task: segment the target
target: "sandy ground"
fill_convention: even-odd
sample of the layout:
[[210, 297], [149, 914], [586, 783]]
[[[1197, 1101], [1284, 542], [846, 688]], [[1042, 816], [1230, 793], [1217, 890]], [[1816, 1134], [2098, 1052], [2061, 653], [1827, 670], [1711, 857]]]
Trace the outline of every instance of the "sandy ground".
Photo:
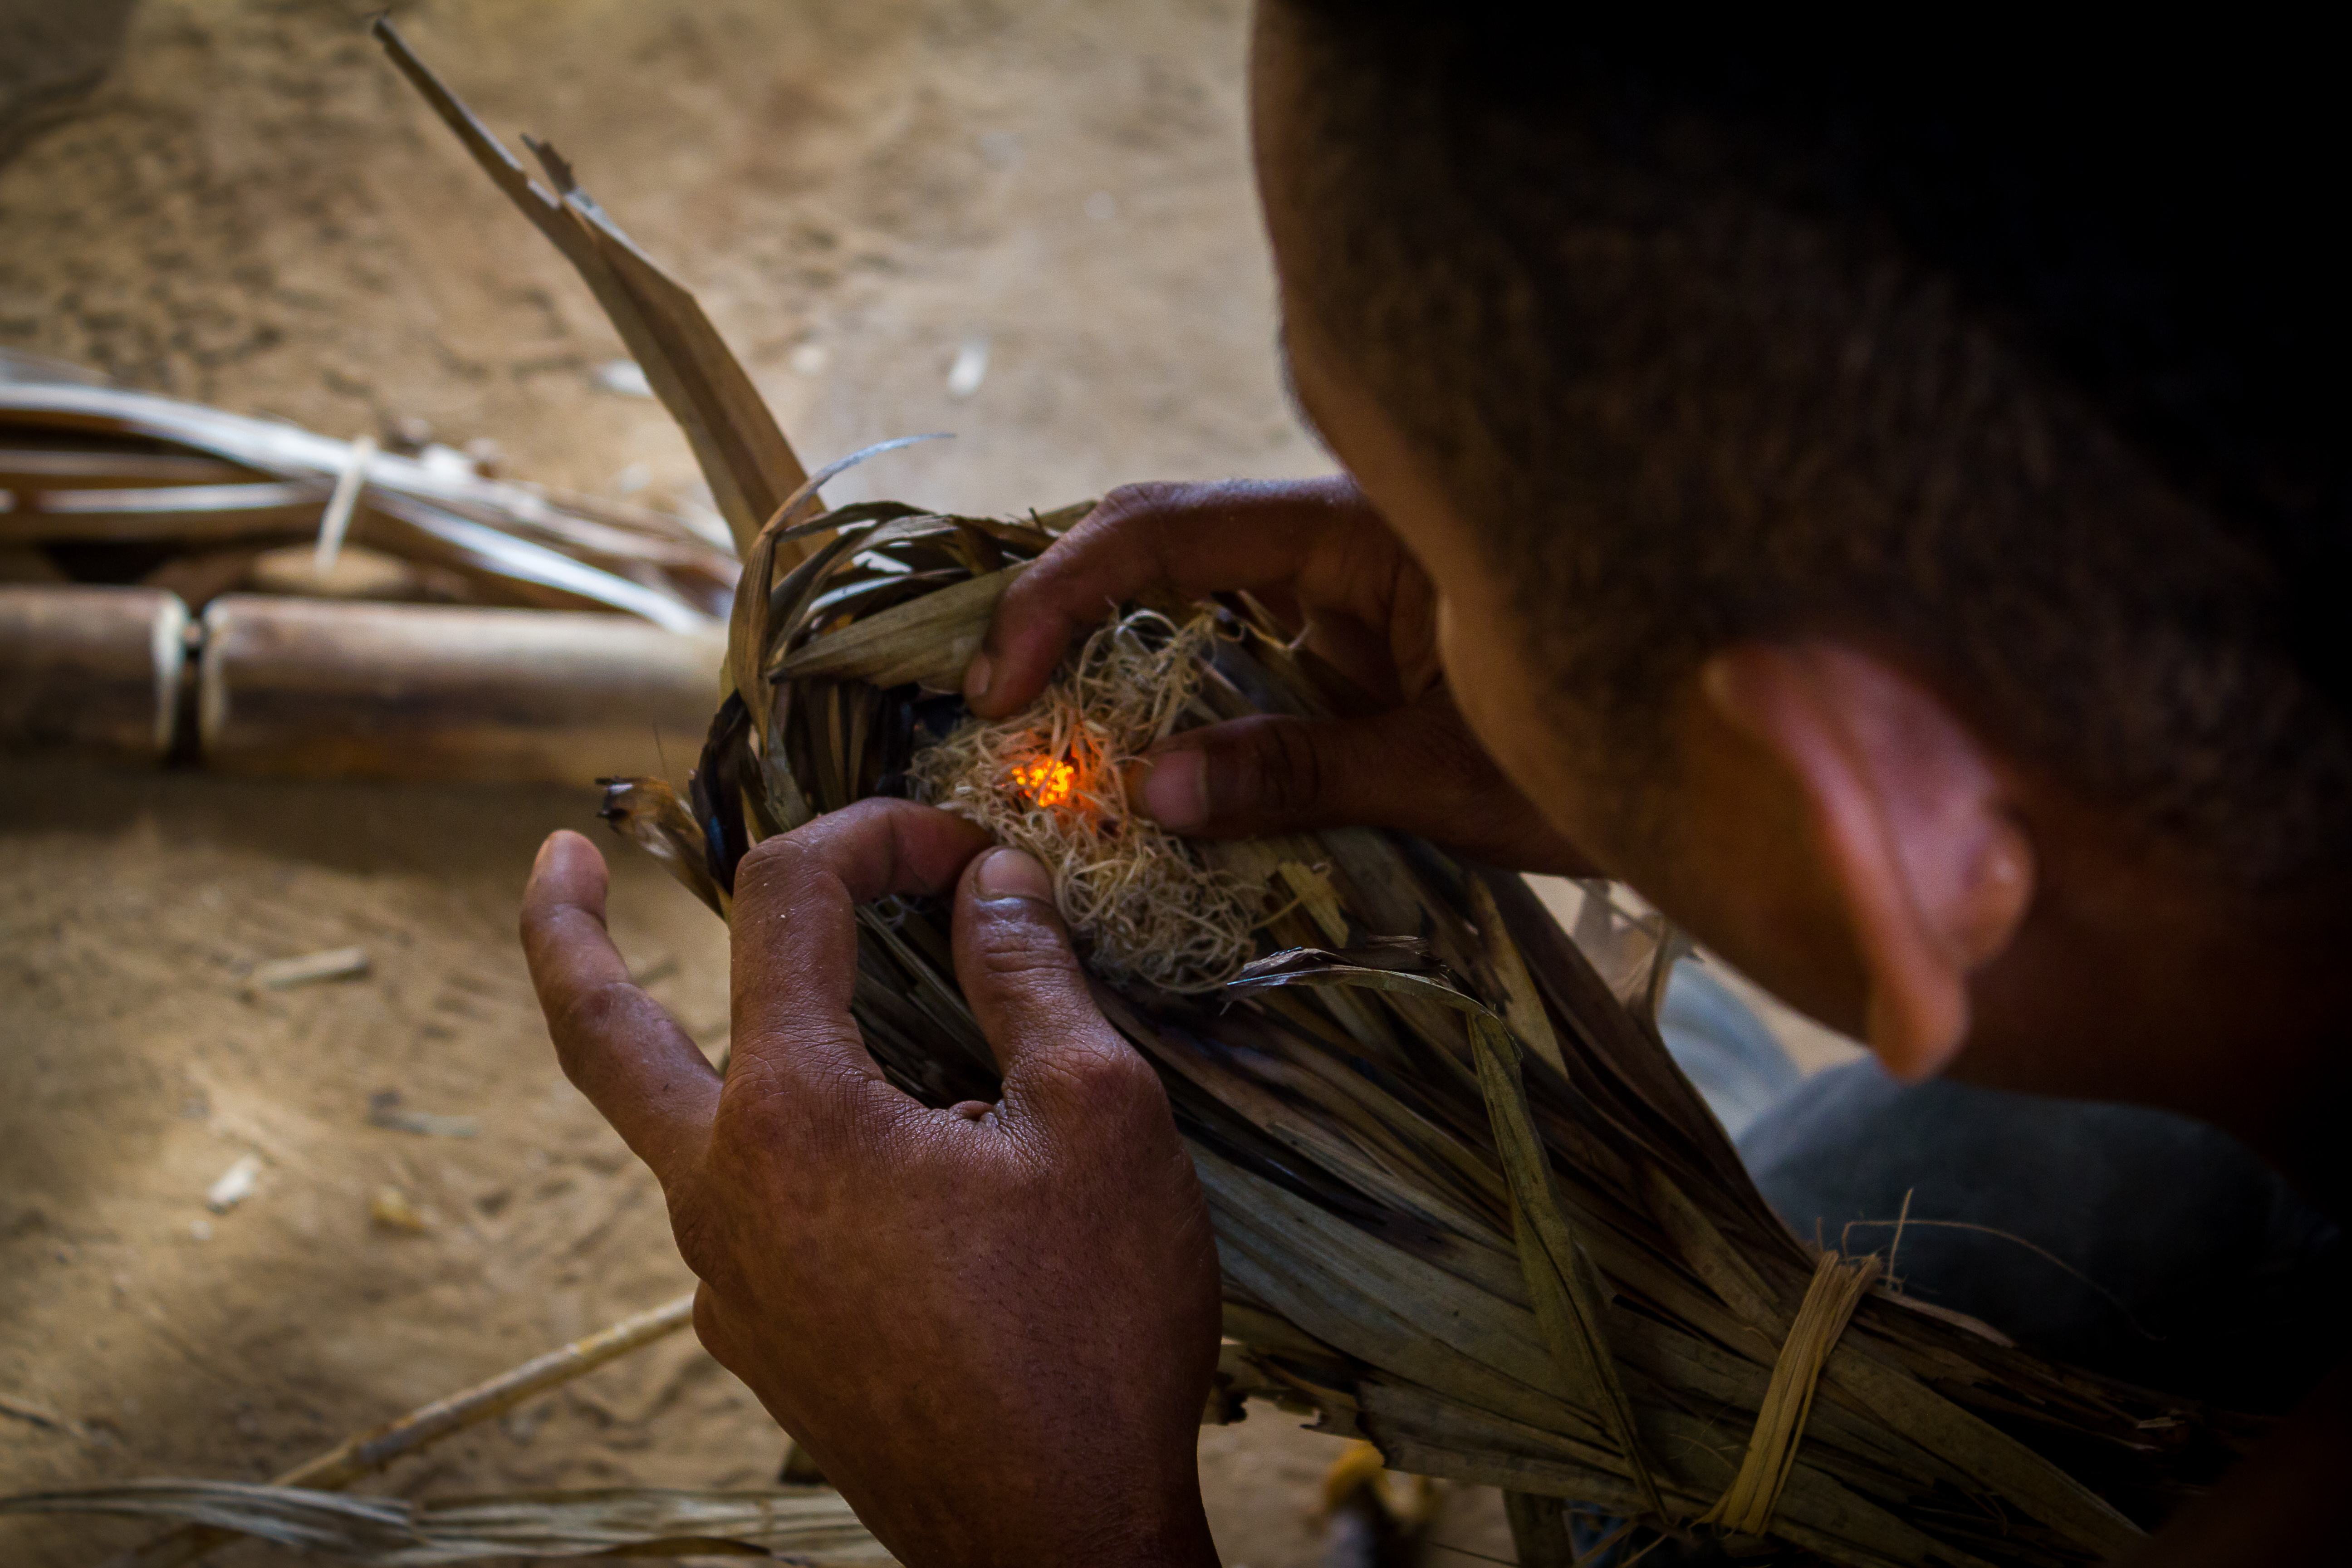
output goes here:
[[[592, 802], [573, 794], [236, 784], [192, 774], [100, 774], [5, 763], [0, 840], [0, 1489], [174, 1473], [258, 1479], [364, 1426], [687, 1288], [652, 1183], [554, 1069], [511, 937], [516, 898], [533, 846], [552, 826], [586, 826]], [[889, 458], [835, 488], [987, 510], [1058, 504], [1128, 479], [1310, 473], [1325, 465], [1281, 397], [1268, 277], [1246, 176], [1239, 0], [1026, 0], [1023, 3], [433, 0], [395, 8], [413, 40], [499, 131], [550, 135], [622, 223], [698, 291], [812, 462], [882, 436], [949, 428], [961, 438]], [[350, 436], [422, 417], [446, 440], [495, 439], [511, 473], [589, 490], [690, 500], [698, 490], [685, 447], [655, 404], [602, 388], [595, 373], [620, 352], [582, 287], [476, 173], [360, 35], [374, 0], [140, 0], [105, 81], [71, 113], [52, 92], [1, 143], [0, 343], [97, 365], [127, 382]], [[383, 1485], [405, 1496], [598, 1484], [756, 1485], [773, 1475], [783, 1440], [745, 1391], [681, 1336], [398, 1470]], [[1314, 1484], [1337, 1446], [1265, 1412], [1203, 1438], [1204, 1481], [1226, 1562], [1275, 1568], [1317, 1560]], [[617, 855], [614, 924], [638, 974], [714, 1049], [725, 1031], [724, 954], [716, 923], [641, 860]], [[0, 1521], [0, 1560], [82, 1563], [143, 1532], [122, 1522]], [[256, 963], [350, 943], [367, 950], [367, 976], [281, 993], [250, 988]], [[1431, 1563], [1508, 1554], [1491, 1494], [1451, 1501]], [[368, 1125], [369, 1097], [391, 1089], [415, 1111], [473, 1119], [476, 1136], [425, 1136]], [[205, 1209], [205, 1189], [245, 1155], [261, 1162], [255, 1192], [226, 1215]], [[421, 1235], [372, 1223], [370, 1202], [391, 1186], [423, 1214]], [[949, 395], [950, 364], [984, 353], [985, 377], [968, 397]], [[113, 0], [47, 0], [47, 8], [110, 19]], [[228, 1561], [291, 1561], [248, 1546]]]

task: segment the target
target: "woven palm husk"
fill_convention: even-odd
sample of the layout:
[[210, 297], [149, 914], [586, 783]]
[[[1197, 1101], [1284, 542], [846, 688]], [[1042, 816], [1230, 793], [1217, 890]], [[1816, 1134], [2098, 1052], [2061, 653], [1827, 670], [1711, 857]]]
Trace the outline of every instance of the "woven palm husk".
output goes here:
[[[1957, 1316], [1926, 1308], [1801, 1242], [1761, 1199], [1723, 1131], [1665, 1051], [1650, 1017], [1621, 1002], [1523, 882], [1395, 833], [1349, 829], [1185, 849], [1264, 893], [1258, 963], [1214, 994], [1176, 994], [1131, 979], [1094, 988], [1107, 1016], [1159, 1070], [1212, 1207], [1224, 1277], [1224, 1404], [1253, 1394], [1316, 1413], [1324, 1430], [1369, 1437], [1396, 1468], [1568, 1500], [1678, 1533], [1721, 1529], [1747, 1543], [1853, 1564], [2079, 1563], [2121, 1553], [2248, 1446], [2260, 1423], [2049, 1363]], [[740, 858], [758, 840], [872, 795], [902, 793], [915, 752], [963, 721], [956, 688], [1004, 585], [1087, 508], [1015, 521], [951, 516], [890, 502], [823, 510], [816, 491], [757, 402], [697, 393], [741, 377], [715, 335], [632, 330], [625, 310], [675, 310], [682, 292], [657, 273], [632, 283], [614, 315], [676, 411], [722, 497], [779, 496], [756, 526], [730, 505], [744, 544], [723, 703], [684, 798], [660, 779], [614, 781], [605, 815], [723, 916]], [[898, 899], [860, 910], [855, 1015], [875, 1059], [900, 1089], [932, 1104], [997, 1098], [993, 1056], [955, 984], [944, 906]], [[1246, 597], [1147, 607], [1217, 625], [1179, 727], [1262, 713], [1327, 717], [1349, 701], [1342, 684]], [[542, 187], [379, 25], [402, 66], [487, 168], [614, 307], [614, 227], [548, 149]], [[1818, 1383], [1782, 1365], [1793, 1326], [1832, 1279], [1860, 1295], [1842, 1331], [1821, 1341]]]

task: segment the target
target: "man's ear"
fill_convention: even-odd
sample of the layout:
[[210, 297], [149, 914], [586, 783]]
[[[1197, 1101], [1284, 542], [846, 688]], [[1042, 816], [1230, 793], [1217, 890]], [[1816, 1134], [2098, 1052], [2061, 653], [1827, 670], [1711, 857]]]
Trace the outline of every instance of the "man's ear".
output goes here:
[[1969, 1031], [1969, 976], [2008, 946], [2033, 900], [2034, 856], [1990, 753], [1975, 733], [1933, 692], [1882, 659], [1843, 644], [1739, 645], [1711, 658], [1700, 674], [1704, 698], [1723, 720], [1780, 759], [1807, 799], [1823, 868], [1845, 911], [1868, 984], [1866, 1040], [1891, 1074], [1912, 1081], [1933, 1076], [1954, 1058]]

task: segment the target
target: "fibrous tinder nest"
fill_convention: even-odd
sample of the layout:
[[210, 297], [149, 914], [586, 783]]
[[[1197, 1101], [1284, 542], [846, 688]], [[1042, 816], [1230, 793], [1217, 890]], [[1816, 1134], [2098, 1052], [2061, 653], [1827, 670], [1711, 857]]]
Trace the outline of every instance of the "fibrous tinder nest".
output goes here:
[[1154, 611], [1140, 608], [1096, 631], [1037, 700], [1017, 714], [997, 721], [973, 720], [915, 755], [908, 773], [914, 796], [975, 821], [999, 842], [1030, 853], [1049, 870], [1058, 908], [1096, 973], [1115, 983], [1139, 979], [1172, 993], [1212, 991], [1234, 978], [1252, 954], [1256, 897], [1231, 874], [1211, 870], [1176, 837], [1131, 808], [1125, 782], [1129, 765], [1171, 731], [1192, 696], [1213, 629], [1210, 618], [1199, 616], [1181, 626]]

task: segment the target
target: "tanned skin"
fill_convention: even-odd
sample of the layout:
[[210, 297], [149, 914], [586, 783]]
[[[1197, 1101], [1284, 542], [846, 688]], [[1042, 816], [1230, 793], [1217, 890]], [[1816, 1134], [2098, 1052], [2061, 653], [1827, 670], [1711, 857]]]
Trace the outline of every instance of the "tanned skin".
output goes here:
[[[1320, 724], [1253, 719], [1177, 736], [1131, 784], [1143, 806], [1179, 830], [1218, 837], [1354, 823], [1419, 832], [1491, 863], [1622, 878], [1731, 962], [1809, 1014], [1864, 1038], [1891, 1072], [2171, 1107], [2218, 1122], [2265, 1154], [2331, 1213], [2346, 1213], [2343, 1040], [2352, 1006], [2343, 887], [2253, 901], [1990, 743], [1894, 647], [1821, 637], [1720, 648], [1668, 707], [1666, 762], [1633, 801], [1584, 763], [1592, 736], [1535, 669], [1506, 581], [1429, 465], [1313, 324], [1313, 255], [1287, 198], [1296, 159], [1291, 50], [1278, 5], [1262, 11], [1253, 63], [1257, 169], [1286, 301], [1286, 350], [1300, 401], [1347, 475], [1310, 484], [1133, 488], [1115, 493], [1009, 590], [966, 685], [976, 711], [1001, 716], [1025, 703], [1102, 606], [1150, 589], [1251, 591], [1289, 617], [1373, 699], [1372, 713]], [[560, 833], [543, 849], [524, 902], [524, 944], [564, 1069], [662, 1180], [681, 1253], [698, 1277], [698, 1332], [813, 1454], [887, 1547], [908, 1564], [1213, 1563], [1193, 1455], [1218, 1333], [1217, 1270], [1205, 1207], [1153, 1075], [1093, 1008], [1038, 866], [940, 812], [877, 800], [759, 846], [742, 865], [734, 917], [733, 1067], [723, 1085], [686, 1036], [629, 980], [604, 927], [604, 866], [584, 838]], [[1006, 1071], [999, 1104], [925, 1109], [882, 1081], [848, 1016], [856, 903], [894, 891], [953, 892], [956, 973]], [[2339, 1371], [2253, 1460], [2146, 1549], [2149, 1565], [2290, 1561], [2335, 1535], [2334, 1492], [2352, 1468], [2352, 1393]]]

